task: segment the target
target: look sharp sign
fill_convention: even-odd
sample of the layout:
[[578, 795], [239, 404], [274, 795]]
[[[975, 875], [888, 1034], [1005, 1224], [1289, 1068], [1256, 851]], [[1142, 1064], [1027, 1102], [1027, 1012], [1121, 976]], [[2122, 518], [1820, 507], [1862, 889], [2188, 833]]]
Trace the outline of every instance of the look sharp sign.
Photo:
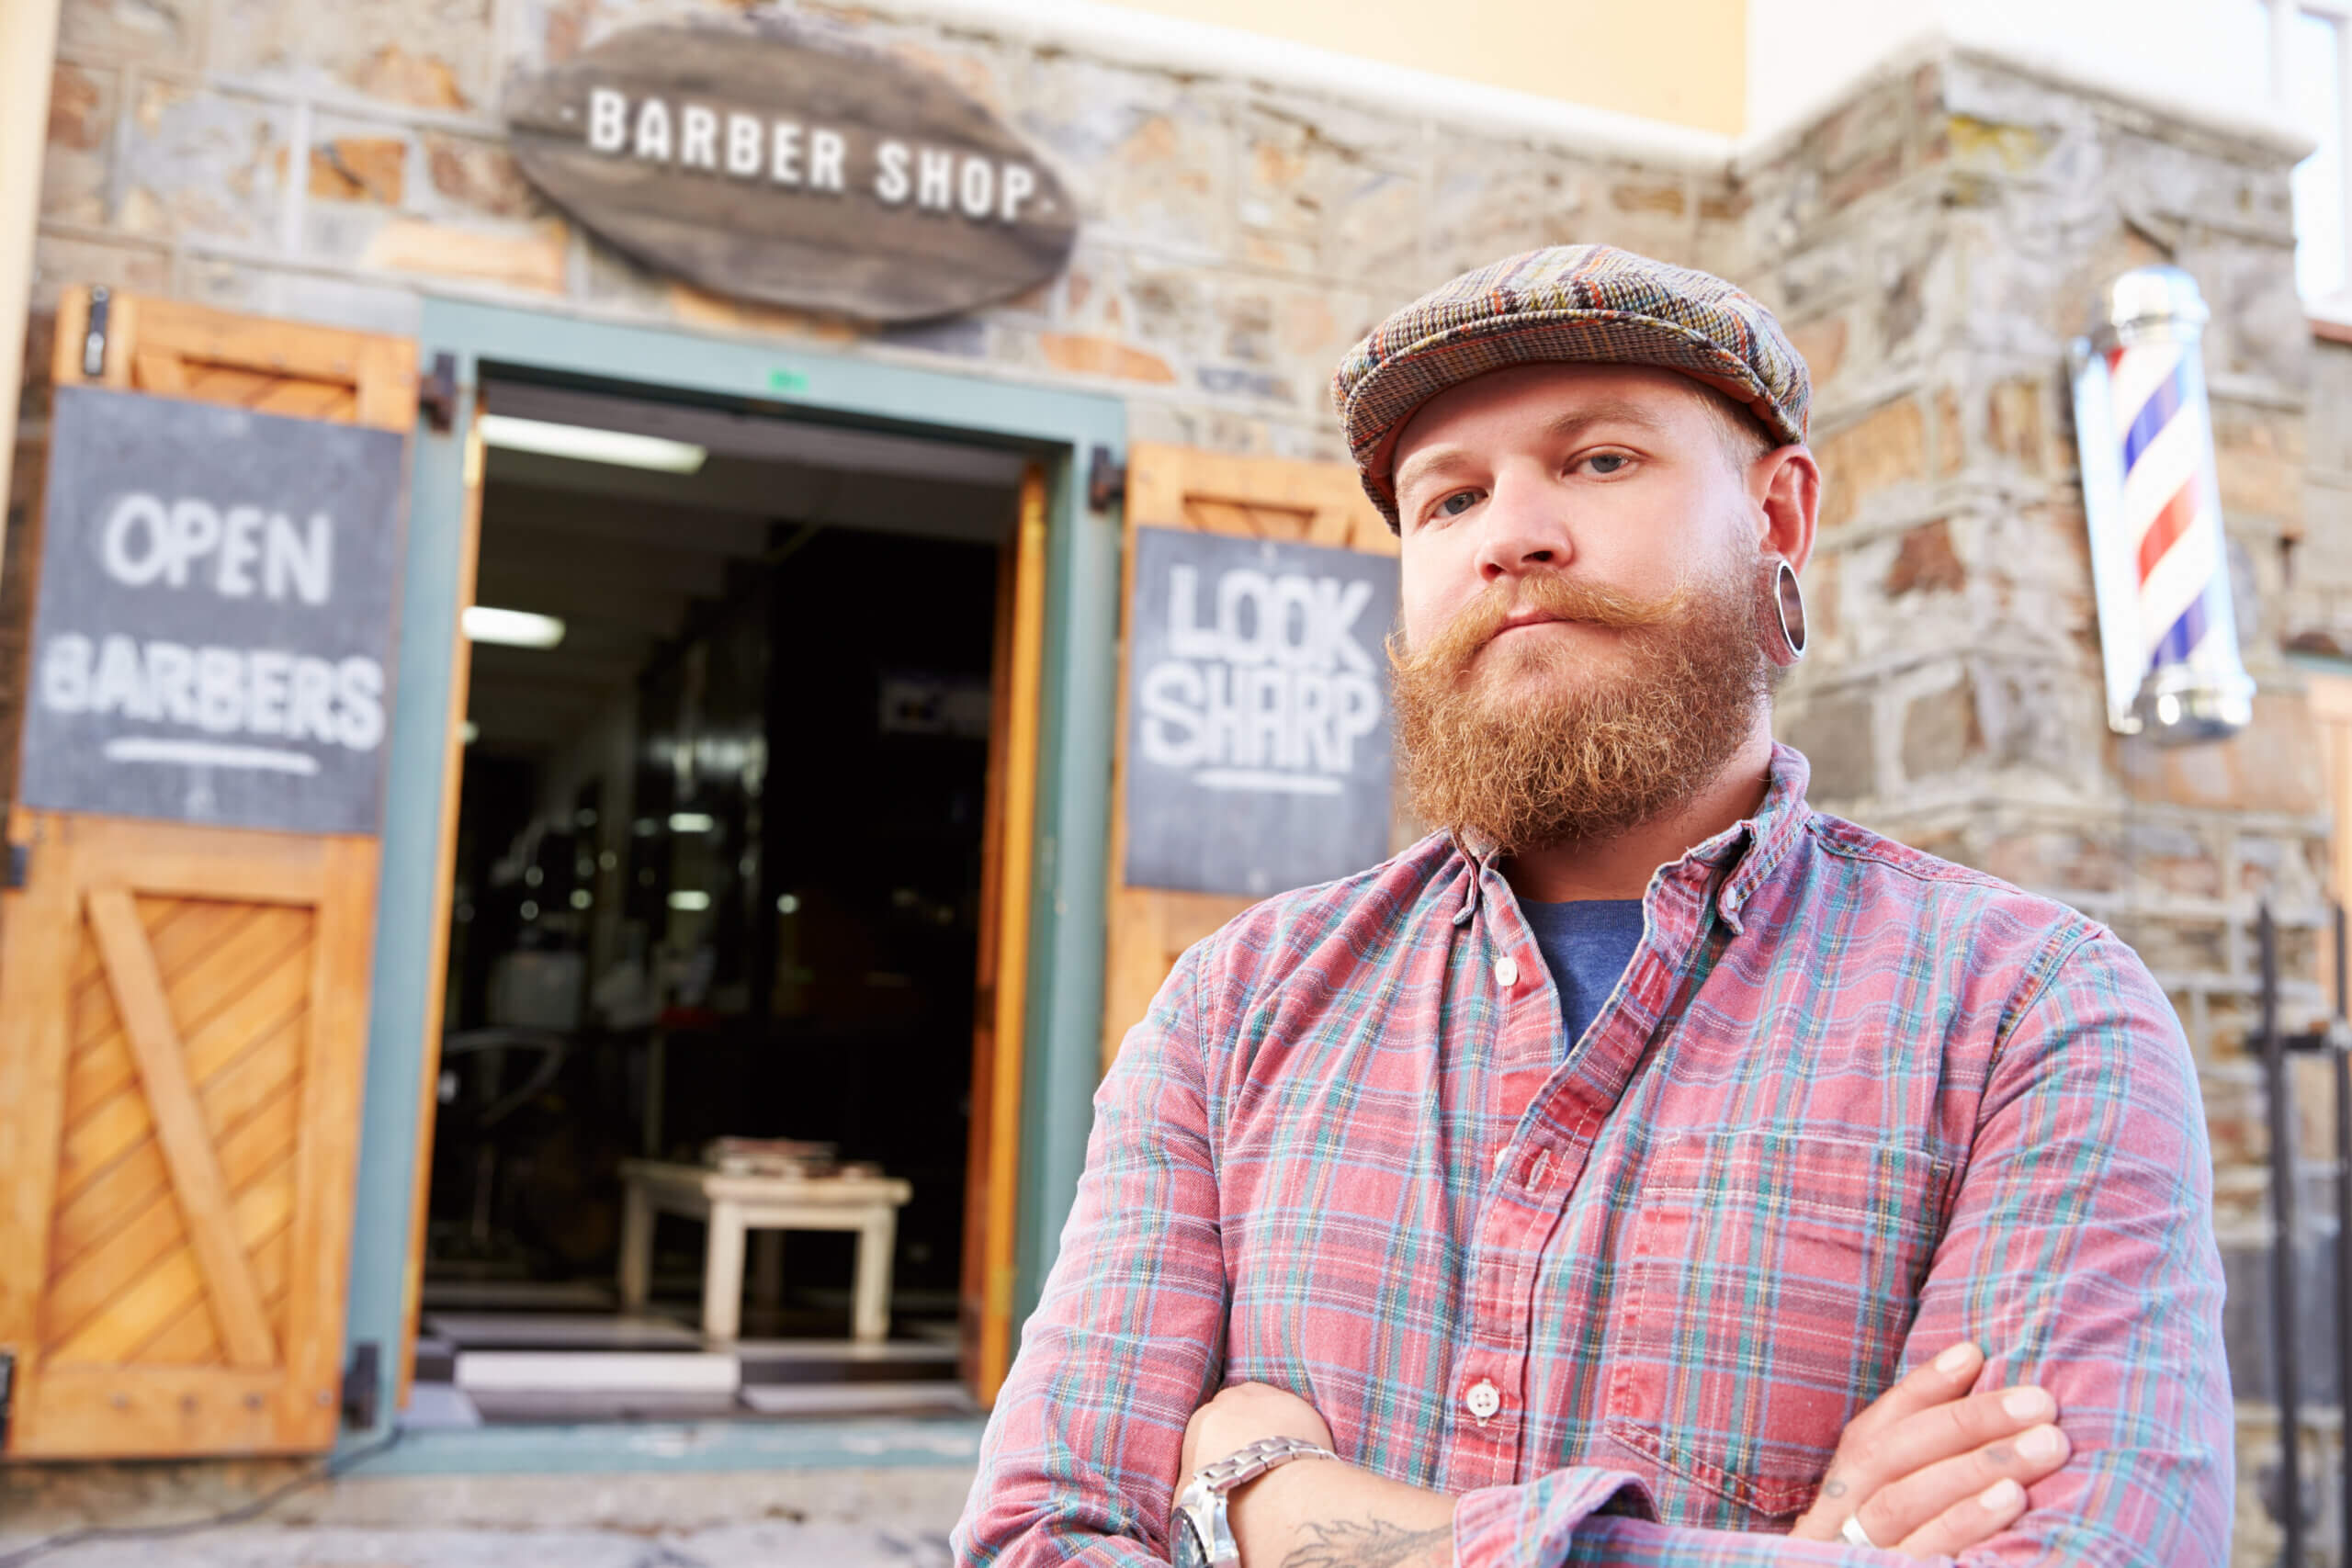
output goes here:
[[1389, 841], [1392, 754], [1385, 639], [1396, 614], [1396, 562], [1362, 552], [1145, 527], [1136, 532], [1130, 625], [1125, 882], [1132, 886], [1261, 895], [1349, 874], [1384, 859]]
[[86, 387], [57, 390], [23, 756], [22, 799], [28, 807], [300, 832], [373, 834], [379, 827], [390, 697], [388, 671], [400, 561], [403, 440], [396, 433]]

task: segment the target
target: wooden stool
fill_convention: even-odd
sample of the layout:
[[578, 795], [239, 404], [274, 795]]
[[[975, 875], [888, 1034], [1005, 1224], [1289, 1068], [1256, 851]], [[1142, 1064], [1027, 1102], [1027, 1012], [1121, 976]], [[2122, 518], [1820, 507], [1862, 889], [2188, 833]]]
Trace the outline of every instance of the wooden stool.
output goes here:
[[625, 1312], [642, 1309], [649, 1289], [654, 1213], [664, 1211], [707, 1221], [702, 1332], [714, 1344], [729, 1344], [739, 1337], [746, 1231], [823, 1230], [858, 1232], [852, 1333], [858, 1342], [876, 1343], [887, 1338], [897, 1208], [910, 1201], [910, 1182], [887, 1178], [803, 1178], [731, 1174], [684, 1163], [628, 1159], [620, 1167], [626, 1190], [619, 1268], [620, 1302]]

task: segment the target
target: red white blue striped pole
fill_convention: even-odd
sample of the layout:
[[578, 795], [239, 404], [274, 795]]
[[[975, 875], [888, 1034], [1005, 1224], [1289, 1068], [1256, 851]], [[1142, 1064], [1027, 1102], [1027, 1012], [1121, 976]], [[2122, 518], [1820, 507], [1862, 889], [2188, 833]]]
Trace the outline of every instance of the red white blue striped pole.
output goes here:
[[2240, 658], [2199, 341], [2209, 312], [2190, 275], [2174, 266], [2151, 266], [2125, 272], [2107, 290], [2105, 320], [2090, 339], [2077, 341], [2073, 356], [2076, 423], [2097, 583], [2111, 728], [2173, 742], [2220, 739], [2249, 722], [2254, 688]]

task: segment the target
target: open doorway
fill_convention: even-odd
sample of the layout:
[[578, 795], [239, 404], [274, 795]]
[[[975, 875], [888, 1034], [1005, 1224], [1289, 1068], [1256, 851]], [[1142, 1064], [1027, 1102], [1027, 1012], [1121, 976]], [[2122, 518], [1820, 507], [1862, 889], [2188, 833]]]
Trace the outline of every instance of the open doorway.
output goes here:
[[[484, 374], [485, 465], [475, 613], [413, 1417], [429, 1423], [956, 1409], [956, 1307], [966, 1236], [966, 1179], [991, 731], [990, 685], [1023, 460], [997, 451]], [[712, 1198], [774, 1198], [732, 1265]], [[852, 1194], [876, 1231], [772, 1229]], [[695, 1174], [715, 1169], [752, 1184], [720, 1188]]]

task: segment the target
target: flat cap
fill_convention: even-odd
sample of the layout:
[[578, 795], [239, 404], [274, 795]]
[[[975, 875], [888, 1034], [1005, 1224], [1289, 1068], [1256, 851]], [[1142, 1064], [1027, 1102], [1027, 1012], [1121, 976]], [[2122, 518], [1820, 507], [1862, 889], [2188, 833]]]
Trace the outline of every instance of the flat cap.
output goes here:
[[1513, 256], [1465, 273], [1391, 315], [1349, 352], [1335, 374], [1331, 393], [1366, 492], [1396, 528], [1399, 517], [1393, 482], [1393, 448], [1412, 414], [1440, 392], [1486, 373], [1515, 365], [1558, 361], [1653, 365], [1688, 375], [1750, 410], [1765, 429], [1789, 444], [1806, 440], [1811, 390], [1808, 369], [1770, 310], [1747, 294], [1711, 274], [1669, 265], [1604, 244], [1555, 246]]

